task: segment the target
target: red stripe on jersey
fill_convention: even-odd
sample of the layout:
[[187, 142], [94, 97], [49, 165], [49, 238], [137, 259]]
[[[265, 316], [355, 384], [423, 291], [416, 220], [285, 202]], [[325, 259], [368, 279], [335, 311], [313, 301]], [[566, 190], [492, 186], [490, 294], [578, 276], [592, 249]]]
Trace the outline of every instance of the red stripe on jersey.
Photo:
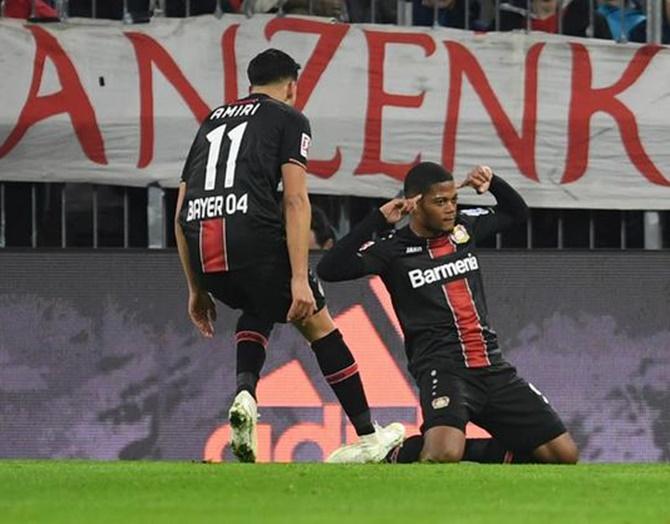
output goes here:
[[[482, 332], [482, 328], [474, 300], [466, 277], [448, 283], [442, 286], [448, 304], [453, 314], [455, 323], [459, 338], [466, 367], [484, 367], [490, 365], [485, 341]], [[456, 247], [448, 236], [428, 240], [428, 250], [432, 259], [455, 253]]]
[[455, 248], [447, 235], [440, 237], [428, 240], [428, 248], [431, 258], [435, 259], [455, 252]]
[[228, 262], [226, 246], [225, 219], [216, 218], [202, 221], [200, 227], [200, 254], [202, 269], [204, 273], [228, 271]]
[[456, 326], [463, 351], [466, 367], [484, 367], [490, 365], [487, 353], [485, 340], [482, 335], [482, 329], [467, 279], [464, 278], [447, 283], [443, 287], [447, 300], [454, 315]]

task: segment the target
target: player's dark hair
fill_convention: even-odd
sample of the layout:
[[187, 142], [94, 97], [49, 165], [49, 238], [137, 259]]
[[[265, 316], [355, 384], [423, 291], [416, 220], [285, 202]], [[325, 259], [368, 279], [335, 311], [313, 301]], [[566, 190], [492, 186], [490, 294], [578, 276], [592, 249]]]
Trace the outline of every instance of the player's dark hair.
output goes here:
[[325, 212], [320, 208], [313, 205], [312, 207], [311, 222], [311, 229], [314, 233], [317, 244], [322, 248], [328, 240], [335, 241], [335, 231], [328, 219]]
[[404, 183], [404, 191], [405, 197], [410, 198], [419, 194], [423, 194], [429, 191], [430, 187], [437, 183], [453, 181], [453, 175], [442, 166], [432, 162], [421, 162], [410, 169], [406, 176]]
[[292, 57], [280, 50], [271, 48], [264, 51], [254, 57], [250, 62], [247, 69], [247, 74], [249, 81], [252, 86], [263, 86], [289, 79], [293, 80], [297, 80], [298, 76], [298, 72], [301, 67]]

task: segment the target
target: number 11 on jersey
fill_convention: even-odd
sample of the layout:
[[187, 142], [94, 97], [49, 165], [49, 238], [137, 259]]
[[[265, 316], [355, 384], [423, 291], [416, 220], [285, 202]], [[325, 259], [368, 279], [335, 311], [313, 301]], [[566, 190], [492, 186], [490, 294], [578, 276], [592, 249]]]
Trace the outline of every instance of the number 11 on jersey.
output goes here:
[[[217, 165], [227, 126], [227, 124], [223, 124], [210, 132], [205, 136], [210, 143], [206, 168], [205, 185], [204, 189], [207, 191], [213, 190], [216, 184], [217, 170]], [[231, 130], [226, 134], [231, 143], [229, 148], [224, 180], [224, 188], [232, 188], [234, 184], [236, 164], [242, 140], [248, 123], [244, 122]]]

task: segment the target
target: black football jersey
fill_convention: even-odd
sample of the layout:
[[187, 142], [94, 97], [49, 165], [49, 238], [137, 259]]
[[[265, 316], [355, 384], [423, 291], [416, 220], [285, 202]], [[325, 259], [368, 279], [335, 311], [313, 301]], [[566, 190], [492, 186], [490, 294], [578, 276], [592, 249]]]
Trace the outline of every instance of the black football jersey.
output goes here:
[[[323, 256], [318, 266], [319, 276], [326, 281], [344, 281], [372, 274], [380, 275], [389, 292], [405, 338], [405, 346], [410, 372], [417, 378], [425, 369], [448, 368], [454, 371], [467, 369], [485, 373], [508, 365], [503, 359], [496, 334], [489, 324], [479, 261], [475, 248], [478, 241], [526, 220], [528, 209], [522, 197], [500, 177], [493, 176], [489, 189], [498, 202], [495, 208], [460, 210], [453, 231], [431, 238], [418, 237], [409, 226], [395, 231], [378, 209], [359, 224]], [[379, 239], [373, 243], [370, 239], [376, 232]]]
[[182, 174], [182, 181], [186, 183], [186, 193], [179, 219], [188, 242], [190, 254], [196, 270], [205, 273], [229, 271], [245, 267], [281, 246], [285, 239], [282, 210], [277, 190], [281, 179], [281, 166], [286, 163], [295, 163], [305, 168], [311, 139], [310, 125], [306, 117], [295, 109], [264, 94], [252, 94], [247, 97], [214, 109], [201, 125], [189, 152]]
[[413, 372], [422, 368], [439, 358], [448, 360], [457, 367], [480, 368], [503, 362], [496, 335], [489, 324], [479, 261], [475, 252], [475, 240], [478, 236], [478, 223], [481, 219], [496, 220], [492, 210], [477, 210], [460, 212], [453, 232], [429, 239], [419, 237], [407, 226], [386, 236], [380, 240], [363, 247], [360, 254], [368, 266], [381, 276], [391, 296], [394, 308], [404, 333], [408, 361]]

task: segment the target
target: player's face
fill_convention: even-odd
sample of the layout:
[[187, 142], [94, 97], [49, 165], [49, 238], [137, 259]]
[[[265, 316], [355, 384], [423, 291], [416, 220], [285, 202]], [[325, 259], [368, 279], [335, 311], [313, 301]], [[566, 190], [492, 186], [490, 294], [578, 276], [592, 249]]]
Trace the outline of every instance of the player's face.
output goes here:
[[432, 185], [429, 191], [424, 194], [418, 204], [416, 212], [416, 218], [421, 221], [422, 225], [427, 229], [435, 233], [446, 232], [451, 231], [455, 226], [457, 207], [457, 191], [454, 181], [442, 182]]

